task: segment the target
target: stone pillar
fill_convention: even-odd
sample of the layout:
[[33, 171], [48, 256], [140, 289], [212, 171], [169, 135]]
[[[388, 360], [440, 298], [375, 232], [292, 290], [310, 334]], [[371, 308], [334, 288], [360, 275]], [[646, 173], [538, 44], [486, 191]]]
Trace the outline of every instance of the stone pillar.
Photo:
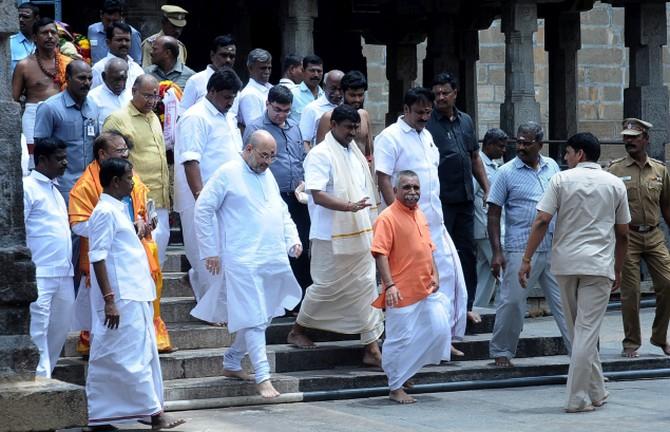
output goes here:
[[[548, 52], [549, 92], [549, 138], [553, 140], [565, 140], [577, 132], [578, 128], [577, 113], [577, 71], [578, 67], [577, 52], [581, 48], [580, 27], [580, 13], [571, 11], [549, 15], [545, 20], [545, 48]], [[559, 144], [549, 144], [549, 156], [559, 161], [561, 150]]]
[[387, 45], [387, 53], [386, 76], [389, 81], [389, 98], [388, 111], [385, 118], [387, 126], [395, 122], [403, 109], [403, 99], [406, 91], [412, 87], [417, 77], [417, 49], [415, 43], [395, 43]]
[[[539, 103], [535, 100], [534, 77], [533, 35], [537, 28], [537, 5], [532, 0], [513, 0], [504, 4], [502, 19], [502, 30], [505, 35], [505, 100], [501, 107], [500, 123], [502, 128], [511, 136], [515, 136], [518, 126], [527, 121], [533, 121], [540, 122], [540, 112]], [[509, 146], [505, 155], [506, 160], [514, 156], [515, 151], [513, 146]]]
[[654, 126], [650, 132], [650, 145], [648, 151], [651, 157], [665, 161], [665, 144], [669, 139], [669, 113], [668, 108], [669, 100], [667, 87], [663, 85], [663, 67], [662, 48], [667, 42], [667, 21], [665, 0], [650, 0], [642, 3], [625, 3], [625, 44], [629, 49], [629, 87], [624, 90], [624, 117], [635, 117], [651, 122]]
[[305, 56], [314, 53], [314, 39], [313, 34], [314, 24], [314, 20], [318, 15], [318, 6], [316, 0], [282, 0], [281, 8], [285, 17], [282, 21], [282, 59], [289, 53]]

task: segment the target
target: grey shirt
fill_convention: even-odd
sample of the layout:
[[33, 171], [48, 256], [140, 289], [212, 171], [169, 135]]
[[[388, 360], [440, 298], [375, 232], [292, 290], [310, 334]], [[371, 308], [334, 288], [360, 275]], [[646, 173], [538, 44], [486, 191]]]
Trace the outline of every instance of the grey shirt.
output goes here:
[[159, 80], [159, 82], [165, 80], [169, 80], [178, 85], [183, 90], [186, 84], [186, 82], [190, 77], [196, 73], [195, 71], [180, 62], [177, 62], [172, 70], [166, 72], [161, 69], [157, 65], [153, 64], [144, 68], [145, 73], [150, 74]]
[[270, 133], [277, 143], [277, 159], [269, 166], [278, 184], [281, 192], [292, 192], [304, 178], [303, 162], [306, 156], [300, 130], [297, 124], [294, 120], [287, 118], [284, 127], [280, 127], [270, 121], [266, 110], [262, 116], [254, 120], [246, 126], [244, 133], [244, 142], [247, 142], [248, 137], [256, 130], [264, 130]]
[[93, 160], [93, 142], [99, 132], [97, 107], [86, 99], [79, 109], [67, 89], [49, 98], [37, 107], [34, 135], [35, 139], [53, 137], [66, 142], [66, 149], [68, 165], [64, 175], [58, 179], [58, 188], [68, 202], [69, 193], [74, 184], [82, 174], [87, 165]]

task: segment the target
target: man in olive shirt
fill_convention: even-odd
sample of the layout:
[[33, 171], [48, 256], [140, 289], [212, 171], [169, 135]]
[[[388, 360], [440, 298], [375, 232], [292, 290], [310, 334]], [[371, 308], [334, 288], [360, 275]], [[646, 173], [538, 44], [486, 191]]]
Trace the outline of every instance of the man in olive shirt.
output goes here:
[[651, 275], [656, 295], [656, 312], [652, 327], [651, 344], [660, 347], [666, 355], [670, 355], [670, 345], [667, 341], [667, 332], [670, 319], [670, 255], [666, 246], [664, 234], [659, 225], [661, 214], [666, 223], [670, 225], [670, 178], [664, 163], [649, 157], [646, 152], [649, 141], [648, 132], [652, 124], [636, 118], [628, 118], [623, 121], [622, 136], [628, 156], [613, 161], [608, 170], [622, 180], [626, 186], [631, 216], [628, 251], [624, 265], [621, 287], [621, 299], [624, 330], [623, 349], [622, 356], [627, 357], [635, 357], [639, 355], [637, 351], [641, 345], [641, 335], [639, 315], [640, 301], [640, 260], [644, 259]]

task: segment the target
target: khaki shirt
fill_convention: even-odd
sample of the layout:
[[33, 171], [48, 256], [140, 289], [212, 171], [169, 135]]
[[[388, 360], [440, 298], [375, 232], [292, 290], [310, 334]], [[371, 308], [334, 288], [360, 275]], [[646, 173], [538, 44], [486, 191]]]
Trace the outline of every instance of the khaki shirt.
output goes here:
[[626, 186], [631, 216], [631, 225], [649, 225], [654, 226], [660, 223], [660, 206], [670, 206], [670, 178], [664, 164], [656, 159], [648, 158], [642, 167], [629, 156], [613, 161], [607, 170], [621, 179]]
[[149, 189], [148, 197], [154, 200], [157, 208], [170, 208], [169, 187], [169, 178], [165, 147], [162, 128], [159, 120], [155, 113], [143, 114], [130, 101], [125, 107], [118, 110], [109, 115], [103, 125], [103, 131], [112, 130], [117, 130], [132, 140], [134, 147], [130, 153], [129, 159], [133, 164], [135, 171]]
[[[146, 68], [152, 64], [151, 55], [152, 45], [155, 40], [159, 37], [164, 35], [162, 29], [160, 32], [148, 37], [141, 43], [142, 55], [142, 68]], [[185, 46], [182, 42], [178, 40], [179, 46], [179, 53], [178, 62], [185, 64], [187, 56], [187, 50]]]

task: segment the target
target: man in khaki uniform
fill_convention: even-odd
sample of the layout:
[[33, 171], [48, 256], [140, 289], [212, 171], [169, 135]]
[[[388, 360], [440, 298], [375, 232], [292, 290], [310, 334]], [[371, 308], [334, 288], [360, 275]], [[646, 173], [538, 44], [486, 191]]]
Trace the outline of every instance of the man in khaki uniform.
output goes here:
[[[186, 18], [188, 11], [178, 6], [172, 5], [164, 5], [160, 8], [163, 14], [161, 23], [162, 31], [150, 36], [143, 41], [141, 45], [142, 51], [142, 67], [146, 68], [152, 64], [151, 53], [153, 43], [158, 37], [165, 36], [171, 36], [178, 40], [183, 30], [187, 23]], [[184, 44], [179, 40], [179, 52], [178, 63], [186, 64], [187, 50]]]
[[628, 118], [623, 121], [622, 136], [628, 156], [613, 161], [608, 170], [622, 180], [626, 186], [631, 216], [628, 252], [624, 265], [621, 289], [622, 312], [624, 329], [623, 349], [622, 356], [627, 357], [635, 357], [639, 355], [637, 351], [641, 344], [641, 334], [639, 317], [640, 297], [640, 260], [644, 259], [650, 271], [656, 295], [656, 312], [652, 328], [651, 344], [661, 348], [666, 355], [670, 355], [670, 345], [667, 341], [667, 332], [670, 319], [670, 257], [662, 230], [658, 227], [661, 213], [666, 223], [670, 223], [670, 178], [664, 163], [648, 157], [646, 150], [649, 142], [648, 130], [653, 126], [649, 123], [635, 118]]

